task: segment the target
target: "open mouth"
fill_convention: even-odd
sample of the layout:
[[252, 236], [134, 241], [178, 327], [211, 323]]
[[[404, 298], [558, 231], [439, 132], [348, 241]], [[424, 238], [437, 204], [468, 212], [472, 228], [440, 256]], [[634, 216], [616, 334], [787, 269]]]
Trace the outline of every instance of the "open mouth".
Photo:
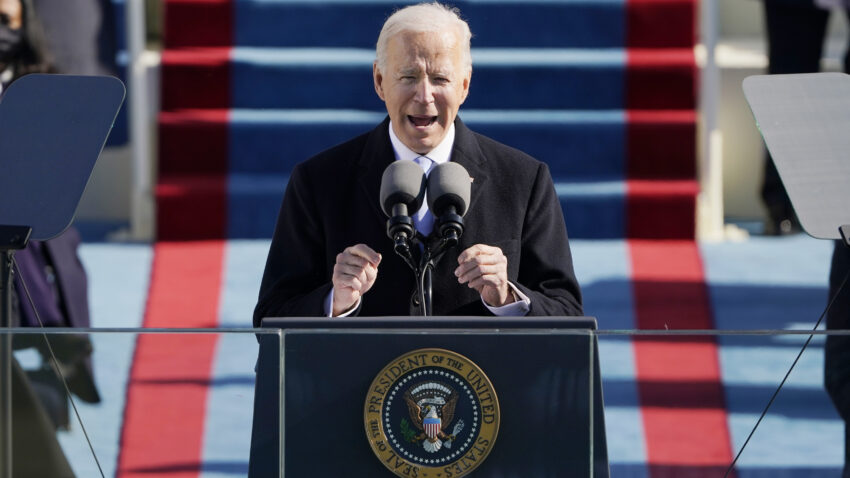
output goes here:
[[407, 117], [410, 122], [416, 127], [423, 127], [421, 128], [427, 127], [436, 122], [438, 116], [416, 116], [408, 115]]

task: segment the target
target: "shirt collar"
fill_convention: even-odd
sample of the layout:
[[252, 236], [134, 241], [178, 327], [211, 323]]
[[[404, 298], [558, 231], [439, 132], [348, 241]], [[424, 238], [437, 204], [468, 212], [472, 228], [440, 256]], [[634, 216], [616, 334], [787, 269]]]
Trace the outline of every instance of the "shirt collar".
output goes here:
[[14, 77], [14, 71], [12, 65], [3, 70], [0, 74], [0, 96], [3, 92]]
[[[455, 128], [453, 122], [449, 128], [443, 140], [430, 152], [424, 155], [436, 163], [441, 164], [447, 162], [451, 159], [451, 154], [455, 136]], [[389, 133], [396, 160], [400, 160], [404, 159], [413, 160], [423, 155], [417, 153], [408, 148], [396, 135], [393, 130], [391, 120], [389, 126]]]

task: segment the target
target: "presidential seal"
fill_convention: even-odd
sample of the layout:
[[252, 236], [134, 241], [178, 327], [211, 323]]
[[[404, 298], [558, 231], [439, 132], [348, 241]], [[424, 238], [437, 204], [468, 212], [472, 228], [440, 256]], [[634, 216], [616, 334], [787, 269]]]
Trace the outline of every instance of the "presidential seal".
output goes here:
[[425, 478], [455, 478], [465, 476], [481, 464], [493, 448], [500, 424], [500, 411], [496, 393], [489, 379], [477, 365], [462, 355], [447, 350], [430, 348], [412, 351], [395, 359], [380, 371], [370, 386], [364, 408], [364, 418], [366, 434], [374, 453], [389, 470], [402, 477]]

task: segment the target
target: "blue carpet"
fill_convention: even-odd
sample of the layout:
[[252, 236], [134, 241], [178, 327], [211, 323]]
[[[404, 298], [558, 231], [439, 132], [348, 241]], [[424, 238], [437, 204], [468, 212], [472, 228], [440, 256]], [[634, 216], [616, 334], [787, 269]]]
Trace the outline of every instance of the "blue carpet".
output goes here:
[[[753, 238], [745, 242], [701, 243], [715, 321], [720, 329], [805, 329], [811, 326], [825, 304], [827, 271], [831, 244], [801, 236], [786, 238]], [[743, 455], [738, 469], [740, 477], [791, 477], [837, 476], [842, 461], [843, 427], [822, 388], [822, 340], [814, 340]], [[192, 464], [205, 477], [244, 476], [248, 450], [256, 343], [253, 334], [235, 333], [220, 337], [209, 388], [202, 463]], [[765, 404], [798, 351], [804, 337], [724, 336], [719, 339], [721, 368], [733, 445], [740, 447]], [[92, 321], [95, 327], [136, 327], [141, 324], [153, 251], [149, 245], [86, 243], [81, 254], [91, 280]], [[606, 335], [599, 337], [608, 440], [613, 477], [648, 477], [632, 343], [627, 337]], [[627, 243], [619, 240], [601, 241], [572, 241], [576, 272], [582, 284], [586, 314], [597, 316], [602, 331], [634, 328], [634, 317]], [[116, 463], [124, 397], [135, 337], [129, 334], [95, 335], [94, 367], [105, 402], [99, 405], [78, 404], [102, 466], [110, 477]], [[269, 242], [265, 240], [227, 242], [221, 290], [219, 324], [226, 327], [248, 328]], [[60, 434], [61, 441], [79, 476], [95, 476], [96, 469], [77, 425]], [[693, 429], [694, 440], [700, 431]]]

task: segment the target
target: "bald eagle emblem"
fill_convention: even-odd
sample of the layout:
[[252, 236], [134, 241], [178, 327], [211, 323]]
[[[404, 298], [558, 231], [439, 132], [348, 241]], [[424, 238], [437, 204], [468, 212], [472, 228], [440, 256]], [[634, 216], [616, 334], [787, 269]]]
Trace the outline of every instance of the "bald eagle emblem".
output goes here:
[[491, 382], [482, 369], [469, 359], [453, 351], [437, 348], [422, 348], [405, 353], [388, 363], [376, 376], [369, 386], [364, 406], [364, 430], [372, 450], [385, 467], [400, 478], [461, 478], [471, 473], [488, 456], [496, 440], [501, 419], [498, 398]]
[[[404, 400], [407, 405], [410, 419], [419, 432], [409, 431], [405, 437], [408, 441], [416, 443], [421, 442], [424, 450], [430, 453], [434, 453], [445, 447], [450, 449], [454, 440], [464, 427], [463, 419], [457, 421], [449, 434], [448, 430], [454, 419], [455, 408], [459, 397], [458, 393], [447, 384], [436, 381], [428, 381], [415, 384], [404, 393]], [[402, 427], [404, 430], [406, 424], [402, 423]]]

